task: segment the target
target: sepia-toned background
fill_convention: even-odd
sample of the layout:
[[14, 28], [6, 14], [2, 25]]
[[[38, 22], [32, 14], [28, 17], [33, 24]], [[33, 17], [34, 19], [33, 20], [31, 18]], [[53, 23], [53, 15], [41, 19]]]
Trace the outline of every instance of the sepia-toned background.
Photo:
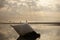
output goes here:
[[13, 25], [17, 24], [24, 23], [27, 23], [25, 22], [30, 23], [31, 26], [36, 32], [41, 34], [41, 38], [37, 40], [60, 40], [60, 24], [56, 24], [59, 23], [60, 23], [60, 0], [0, 0], [0, 40], [16, 40], [17, 39], [19, 35], [17, 33], [10, 25], [15, 24]]

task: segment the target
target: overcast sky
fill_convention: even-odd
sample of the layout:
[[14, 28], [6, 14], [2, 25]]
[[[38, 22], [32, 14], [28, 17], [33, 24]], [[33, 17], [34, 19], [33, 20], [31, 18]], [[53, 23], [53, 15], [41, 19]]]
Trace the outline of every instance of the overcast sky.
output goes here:
[[[46, 20], [47, 21], [47, 19], [50, 21], [50, 20], [53, 20], [54, 21], [55, 20], [55, 21], [60, 21], [59, 17], [60, 18], [59, 16], [60, 15], [60, 0], [0, 0], [0, 12], [1, 14], [0, 15], [1, 22], [3, 20], [3, 21], [6, 20], [7, 21], [7, 20], [13, 20], [14, 21], [15, 20], [16, 21], [16, 20], [26, 20], [26, 19], [35, 21], [34, 20], [37, 20], [37, 21], [43, 20], [43, 21]], [[54, 15], [55, 13], [56, 15]], [[15, 19], [12, 18], [15, 18]], [[26, 16], [28, 16], [26, 17]], [[38, 13], [38, 14], [37, 13]], [[17, 18], [17, 19], [16, 18]], [[20, 18], [20, 19], [19, 19]], [[16, 20], [15, 19], [16, 19]]]
[[[21, 10], [26, 9], [36, 11], [60, 11], [60, 2], [59, 4], [60, 0], [5, 0], [5, 6], [11, 7], [19, 10], [20, 9]], [[0, 3], [2, 6], [3, 4], [2, 2], [2, 4]]]

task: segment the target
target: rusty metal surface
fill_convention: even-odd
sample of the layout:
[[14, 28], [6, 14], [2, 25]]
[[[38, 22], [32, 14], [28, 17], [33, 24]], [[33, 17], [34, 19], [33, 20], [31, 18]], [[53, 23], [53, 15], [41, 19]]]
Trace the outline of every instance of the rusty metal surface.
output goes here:
[[60, 22], [60, 0], [0, 0], [0, 22], [19, 22], [28, 20], [29, 21], [33, 21], [46, 22]]

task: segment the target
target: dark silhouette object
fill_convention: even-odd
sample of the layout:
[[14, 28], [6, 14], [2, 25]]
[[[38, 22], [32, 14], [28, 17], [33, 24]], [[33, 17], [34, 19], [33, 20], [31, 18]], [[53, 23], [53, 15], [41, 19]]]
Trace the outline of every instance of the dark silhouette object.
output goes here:
[[40, 38], [40, 34], [38, 34], [29, 26], [31, 25], [25, 24], [20, 24], [22, 25], [18, 25], [12, 26], [20, 36], [19, 36], [17, 40], [37, 40], [35, 39]]
[[16, 40], [37, 40], [35, 39], [40, 37], [40, 34], [38, 34], [34, 31], [29, 33], [28, 33], [24, 35], [22, 35]]

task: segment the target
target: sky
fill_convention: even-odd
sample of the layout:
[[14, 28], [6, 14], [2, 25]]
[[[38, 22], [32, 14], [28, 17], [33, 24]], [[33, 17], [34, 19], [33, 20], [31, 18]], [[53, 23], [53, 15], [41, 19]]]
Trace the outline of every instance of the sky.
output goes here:
[[[17, 21], [22, 20], [28, 20], [33, 21], [31, 20], [36, 21], [41, 21], [39, 20], [43, 21], [41, 20], [45, 21], [43, 20], [48, 21], [48, 20], [51, 21], [60, 21], [60, 15], [59, 17], [60, 13], [60, 0], [0, 0], [0, 14], [1, 12], [0, 17], [1, 20], [0, 21], [4, 20], [2, 21], [8, 21], [6, 20], [11, 21], [9, 20], [13, 21], [11, 20], [15, 21], [19, 20]], [[13, 20], [13, 18], [14, 18], [14, 19]], [[16, 18], [17, 18], [17, 19], [16, 20]]]
[[27, 10], [40, 11], [60, 11], [60, 2], [59, 4], [60, 1], [58, 0], [5, 0], [6, 4], [5, 2], [5, 6], [12, 7], [14, 8], [23, 10], [25, 7]]

